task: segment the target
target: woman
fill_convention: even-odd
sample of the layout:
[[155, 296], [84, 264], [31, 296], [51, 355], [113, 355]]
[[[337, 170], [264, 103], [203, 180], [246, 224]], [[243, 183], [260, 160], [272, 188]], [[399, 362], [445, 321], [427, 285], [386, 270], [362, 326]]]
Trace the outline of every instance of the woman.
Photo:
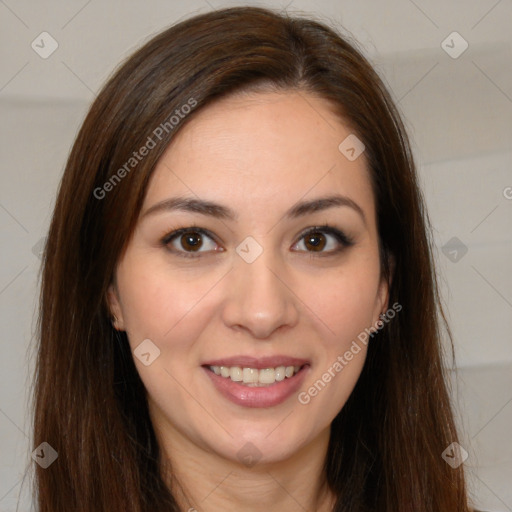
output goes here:
[[40, 335], [35, 394], [34, 447], [46, 441], [59, 455], [46, 469], [35, 467], [39, 512], [120, 510], [127, 511], [303, 510], [320, 511], [468, 512], [462, 460], [448, 465], [446, 457], [461, 458], [443, 370], [438, 312], [442, 315], [431, 252], [429, 224], [404, 126], [385, 86], [356, 47], [321, 23], [246, 7], [221, 10], [191, 18], [157, 35], [123, 64], [95, 99], [70, 154], [57, 199], [44, 257], [39, 325]]

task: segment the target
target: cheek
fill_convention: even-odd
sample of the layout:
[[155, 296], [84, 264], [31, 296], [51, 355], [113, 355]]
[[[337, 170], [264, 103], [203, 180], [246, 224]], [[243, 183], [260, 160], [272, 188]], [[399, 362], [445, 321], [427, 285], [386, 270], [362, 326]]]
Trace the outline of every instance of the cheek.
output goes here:
[[313, 282], [307, 281], [303, 283], [301, 297], [305, 296], [305, 310], [310, 309], [323, 326], [323, 330], [330, 345], [340, 350], [366, 328], [373, 324], [374, 313], [377, 304], [378, 276], [371, 266], [352, 266], [354, 267], [341, 269], [336, 273], [331, 273], [327, 276]]
[[353, 274], [351, 278], [330, 281], [330, 292], [310, 295], [310, 304], [314, 305], [314, 310], [320, 319], [317, 323], [323, 334], [319, 336], [319, 342], [316, 348], [316, 363], [298, 398], [299, 402], [311, 416], [317, 428], [321, 428], [333, 420], [346, 403], [358, 380], [366, 359], [368, 334], [364, 331], [372, 325], [376, 289], [372, 279], [357, 279]]
[[329, 364], [317, 371], [298, 396], [298, 402], [306, 414], [310, 416], [318, 429], [322, 428], [331, 423], [336, 416], [344, 406], [349, 398], [360, 376], [366, 358], [367, 346], [360, 344], [359, 352], [355, 355], [350, 351], [352, 359], [348, 361], [345, 357], [346, 352], [342, 352], [329, 360]]
[[317, 318], [318, 332], [325, 333], [319, 336], [319, 343], [316, 348], [317, 364], [303, 389], [299, 402], [310, 410], [322, 411], [316, 420], [320, 423], [327, 420], [331, 421], [345, 404], [358, 380], [366, 358], [369, 327], [373, 325], [376, 304], [379, 276], [374, 263], [369, 263], [347, 267], [317, 283], [324, 283], [323, 287], [304, 283], [304, 290], [309, 289], [307, 304], [314, 312]]
[[177, 339], [191, 342], [199, 336], [202, 326], [200, 318], [207, 315], [209, 292], [223, 276], [217, 271], [205, 272], [199, 276], [197, 272], [170, 272], [168, 267], [153, 261], [140, 262], [127, 260], [119, 266], [118, 277], [124, 322], [132, 347], [147, 337], [163, 348], [169, 344], [169, 340]]

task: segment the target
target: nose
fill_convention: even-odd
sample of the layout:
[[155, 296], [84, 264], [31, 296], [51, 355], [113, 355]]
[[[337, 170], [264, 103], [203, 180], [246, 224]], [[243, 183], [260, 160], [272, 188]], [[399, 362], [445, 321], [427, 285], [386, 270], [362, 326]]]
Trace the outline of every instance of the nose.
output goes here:
[[230, 328], [247, 332], [253, 337], [259, 339], [268, 339], [277, 329], [291, 328], [297, 324], [299, 316], [297, 292], [293, 288], [290, 275], [278, 258], [273, 256], [272, 251], [265, 249], [251, 264], [237, 255], [230, 276], [228, 297], [223, 310], [223, 321]]

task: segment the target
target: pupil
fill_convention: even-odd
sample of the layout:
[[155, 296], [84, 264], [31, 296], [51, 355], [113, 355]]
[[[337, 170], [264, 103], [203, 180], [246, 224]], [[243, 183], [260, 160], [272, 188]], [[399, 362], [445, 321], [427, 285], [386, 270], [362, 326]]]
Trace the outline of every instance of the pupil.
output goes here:
[[313, 234], [308, 237], [307, 242], [311, 244], [313, 247], [321, 249], [325, 246], [325, 242], [324, 240], [320, 240], [322, 234], [318, 233], [317, 234]]
[[184, 243], [185, 248], [189, 247], [196, 248], [200, 246], [201, 245], [201, 241], [197, 239], [201, 236], [197, 233], [192, 233], [194, 234], [190, 234], [184, 235], [185, 245]]

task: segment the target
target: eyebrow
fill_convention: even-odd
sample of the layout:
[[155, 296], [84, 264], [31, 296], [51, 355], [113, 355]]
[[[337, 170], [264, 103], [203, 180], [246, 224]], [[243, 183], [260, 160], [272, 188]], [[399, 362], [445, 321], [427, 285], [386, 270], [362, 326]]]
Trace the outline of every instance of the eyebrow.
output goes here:
[[[220, 219], [233, 221], [238, 219], [238, 215], [230, 208], [214, 202], [187, 197], [174, 197], [162, 201], [150, 207], [142, 213], [142, 217], [146, 217], [150, 215], [172, 211], [180, 211], [196, 213], [207, 216], [211, 216]], [[331, 195], [307, 201], [302, 201], [295, 204], [285, 213], [284, 218], [289, 220], [301, 217], [305, 215], [335, 207], [349, 207], [357, 212], [361, 217], [366, 226], [366, 218], [363, 210], [357, 203], [348, 197], [340, 195]]]

